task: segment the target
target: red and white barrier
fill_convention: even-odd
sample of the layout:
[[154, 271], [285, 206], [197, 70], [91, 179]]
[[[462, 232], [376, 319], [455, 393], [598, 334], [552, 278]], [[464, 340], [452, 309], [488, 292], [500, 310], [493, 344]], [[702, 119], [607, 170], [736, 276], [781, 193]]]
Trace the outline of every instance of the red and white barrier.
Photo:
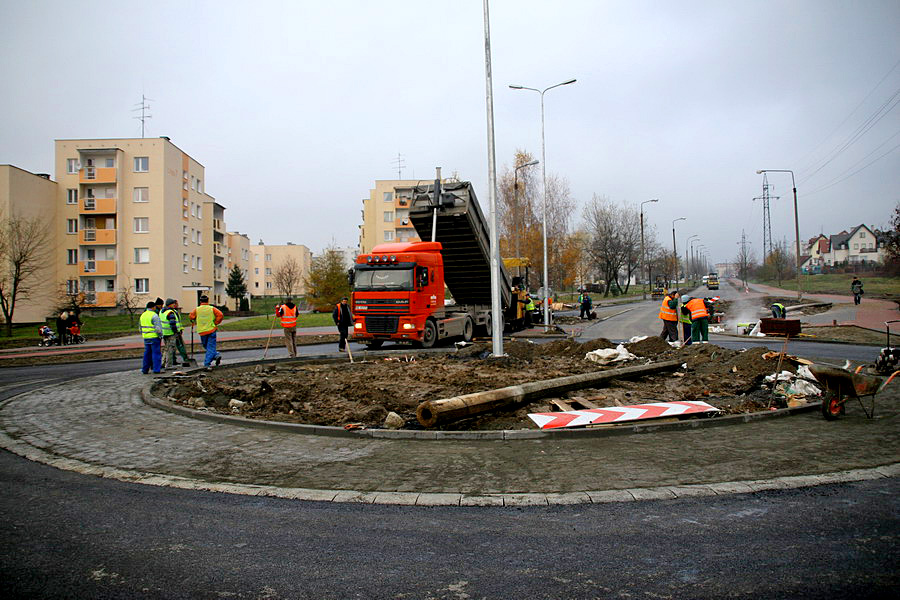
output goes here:
[[673, 402], [642, 404], [626, 406], [544, 413], [533, 413], [527, 414], [537, 425], [541, 429], [584, 426], [594, 424], [604, 424], [709, 412], [718, 412], [718, 409], [702, 401], [677, 401]]

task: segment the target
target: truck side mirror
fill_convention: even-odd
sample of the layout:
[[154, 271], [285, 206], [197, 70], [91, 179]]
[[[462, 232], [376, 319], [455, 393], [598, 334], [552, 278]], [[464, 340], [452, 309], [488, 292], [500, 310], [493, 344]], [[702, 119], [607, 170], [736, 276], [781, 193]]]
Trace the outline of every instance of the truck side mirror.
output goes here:
[[420, 267], [418, 271], [418, 275], [417, 286], [420, 287], [426, 287], [428, 284], [428, 267]]
[[348, 273], [347, 274], [348, 278], [348, 282], [351, 287], [354, 285], [355, 281], [355, 268], [350, 268], [352, 269], [348, 269]]

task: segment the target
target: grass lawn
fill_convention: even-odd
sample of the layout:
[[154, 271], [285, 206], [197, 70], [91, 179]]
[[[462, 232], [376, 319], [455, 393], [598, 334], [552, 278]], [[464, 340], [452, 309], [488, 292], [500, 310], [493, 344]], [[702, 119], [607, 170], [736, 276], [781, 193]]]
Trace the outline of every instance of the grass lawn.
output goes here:
[[[224, 331], [243, 331], [269, 329], [273, 323], [273, 315], [271, 314], [246, 318], [234, 321], [224, 321], [219, 328]], [[298, 328], [308, 327], [329, 326], [334, 326], [330, 313], [302, 313], [298, 315], [297, 324]], [[279, 326], [276, 321], [275, 326]]]
[[[804, 292], [811, 293], [820, 293], [837, 294], [851, 296], [850, 286], [853, 276], [852, 274], [820, 274], [818, 275], [801, 275], [801, 284]], [[868, 276], [862, 275], [860, 279], [863, 283], [866, 296], [875, 297], [900, 296], [900, 278]], [[796, 290], [796, 279], [782, 280], [780, 287], [776, 280], [755, 281], [762, 284], [789, 290]]]

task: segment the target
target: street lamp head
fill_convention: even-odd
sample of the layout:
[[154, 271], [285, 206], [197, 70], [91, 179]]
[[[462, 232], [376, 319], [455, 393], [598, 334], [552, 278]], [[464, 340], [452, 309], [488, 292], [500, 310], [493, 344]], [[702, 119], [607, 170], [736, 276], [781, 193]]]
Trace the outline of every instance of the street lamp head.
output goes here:
[[757, 170], [756, 172], [757, 174], [761, 174], [767, 171], [763, 170]]
[[509, 88], [514, 89], [524, 89], [524, 87], [520, 85], [509, 85]]
[[538, 160], [533, 160], [529, 162], [522, 165], [520, 166], [524, 167], [533, 166], [539, 164], [540, 161]]
[[686, 217], [680, 217], [682, 218], [678, 218], [674, 220], [673, 221], [673, 225], [674, 227], [674, 223], [678, 221], [686, 220]]
[[558, 85], [566, 85], [571, 84], [576, 82], [577, 80], [573, 78], [573, 79], [570, 80], [562, 83]]

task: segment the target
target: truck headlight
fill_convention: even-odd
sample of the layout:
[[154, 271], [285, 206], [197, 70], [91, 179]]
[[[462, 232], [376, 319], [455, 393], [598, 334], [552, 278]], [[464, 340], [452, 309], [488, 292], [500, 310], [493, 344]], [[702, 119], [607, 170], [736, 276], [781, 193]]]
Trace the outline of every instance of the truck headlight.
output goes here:
[[362, 329], [363, 327], [362, 323], [360, 322], [356, 322], [354, 326], [355, 329]]
[[415, 325], [411, 323], [404, 323], [402, 327], [405, 330], [411, 330], [415, 329]]

